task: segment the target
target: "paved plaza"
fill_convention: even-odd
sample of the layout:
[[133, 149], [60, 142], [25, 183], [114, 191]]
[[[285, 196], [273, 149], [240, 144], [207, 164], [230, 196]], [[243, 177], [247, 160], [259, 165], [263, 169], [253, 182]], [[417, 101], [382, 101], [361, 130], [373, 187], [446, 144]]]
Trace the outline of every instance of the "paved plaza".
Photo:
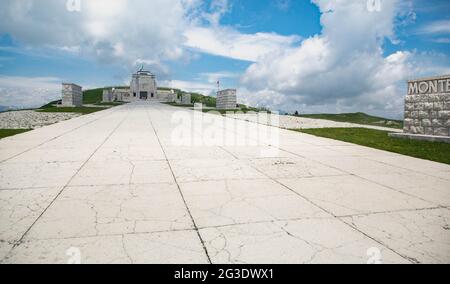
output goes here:
[[[450, 263], [450, 166], [277, 128], [279, 144], [207, 144], [179, 145], [173, 134], [181, 131], [195, 140], [202, 140], [207, 134], [207, 124], [214, 120], [222, 124], [219, 139], [226, 140], [230, 137], [247, 138], [254, 129], [274, 131], [272, 127], [155, 103], [133, 103], [65, 121], [0, 141], [0, 262], [7, 263], [216, 263]], [[178, 117], [195, 122], [190, 126], [181, 126]], [[204, 125], [197, 125], [194, 116], [202, 117]]]

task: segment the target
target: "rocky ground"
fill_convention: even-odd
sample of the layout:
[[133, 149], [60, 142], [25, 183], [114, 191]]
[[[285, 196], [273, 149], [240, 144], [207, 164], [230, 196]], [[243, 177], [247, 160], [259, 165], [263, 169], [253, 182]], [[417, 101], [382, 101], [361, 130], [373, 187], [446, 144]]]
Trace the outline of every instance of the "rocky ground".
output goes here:
[[70, 113], [44, 113], [36, 111], [30, 110], [25, 111], [15, 111], [0, 113], [0, 129], [34, 129], [49, 125], [80, 116], [80, 114]]
[[271, 115], [272, 119], [264, 120], [259, 119], [255, 114], [227, 114], [228, 117], [244, 120], [252, 121], [267, 125], [278, 126], [282, 128], [289, 129], [301, 129], [324, 128], [367, 128], [371, 129], [384, 130], [394, 132], [402, 132], [402, 130], [398, 129], [375, 126], [350, 123], [339, 122], [329, 121], [331, 120], [314, 119], [299, 117], [289, 116]]

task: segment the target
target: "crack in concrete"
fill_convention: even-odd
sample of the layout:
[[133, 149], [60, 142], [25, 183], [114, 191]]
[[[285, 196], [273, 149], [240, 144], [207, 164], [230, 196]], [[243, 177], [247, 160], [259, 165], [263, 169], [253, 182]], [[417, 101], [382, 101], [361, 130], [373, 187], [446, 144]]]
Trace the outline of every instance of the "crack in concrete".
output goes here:
[[26, 236], [38, 221], [52, 205], [58, 198], [67, 187], [67, 186], [75, 177], [81, 170], [89, 161], [101, 147], [101, 146], [105, 144], [106, 142], [119, 127], [125, 121], [129, 114], [129, 110], [127, 107], [127, 112], [125, 116], [103, 141], [94, 151], [90, 156], [81, 166], [75, 173], [68, 181], [65, 186], [61, 189], [55, 197], [50, 203], [44, 210], [35, 220], [22, 235], [18, 240], [11, 250], [5, 257], [6, 258], [11, 252], [12, 251], [21, 244], [22, 244], [24, 239]]
[[176, 184], [187, 211], [188, 211], [189, 215], [194, 226], [194, 230], [195, 230], [198, 236], [204, 251], [207, 259], [210, 264], [212, 263], [211, 259], [209, 255], [203, 239], [201, 235], [187, 203], [183, 193], [177, 180], [176, 176], [168, 159], [168, 157], [162, 144], [157, 131], [153, 124], [153, 123], [148, 112], [148, 110], [146, 110], [148, 119], [151, 127], [153, 130], [155, 134], [159, 144], [164, 154], [165, 158]]

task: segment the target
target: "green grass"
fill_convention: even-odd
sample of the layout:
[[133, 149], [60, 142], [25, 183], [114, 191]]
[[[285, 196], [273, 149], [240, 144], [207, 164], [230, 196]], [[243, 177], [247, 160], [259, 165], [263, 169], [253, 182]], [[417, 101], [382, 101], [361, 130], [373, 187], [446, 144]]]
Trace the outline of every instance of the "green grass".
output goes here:
[[61, 100], [56, 100], [58, 101], [53, 101], [41, 107], [40, 109], [47, 109], [55, 107], [53, 106], [61, 102]]
[[0, 129], [0, 139], [6, 138], [7, 137], [12, 136], [26, 132], [30, 131], [32, 129]]
[[410, 140], [404, 139], [392, 138], [388, 136], [389, 132], [362, 128], [326, 128], [324, 129], [304, 129], [300, 130], [296, 129], [292, 129], [292, 130], [313, 135], [342, 141], [400, 154], [447, 164], [450, 164], [450, 144], [446, 143]]
[[166, 104], [172, 106], [180, 107], [189, 108], [193, 108], [194, 106], [194, 104], [179, 104], [171, 102], [166, 102], [162, 104]]
[[373, 116], [363, 113], [345, 113], [343, 114], [305, 114], [297, 115], [300, 117], [329, 120], [339, 122], [346, 122], [360, 124], [387, 127], [400, 129], [403, 128], [403, 122], [398, 120], [387, 119], [385, 118]]
[[94, 105], [99, 106], [118, 106], [123, 105], [128, 103], [126, 102], [100, 102], [102, 103], [97, 103]]
[[205, 105], [207, 107], [216, 107], [216, 98], [214, 97], [206, 96], [196, 93], [191, 93], [191, 100], [193, 104], [197, 103], [201, 103]]
[[83, 92], [83, 104], [93, 104], [100, 103], [103, 99], [103, 89], [105, 88], [99, 88], [97, 89], [87, 90]]
[[38, 110], [39, 112], [52, 113], [58, 113], [62, 112], [67, 113], [79, 113], [84, 115], [100, 111], [105, 110], [105, 108], [97, 107], [49, 107], [51, 108], [47, 108]]

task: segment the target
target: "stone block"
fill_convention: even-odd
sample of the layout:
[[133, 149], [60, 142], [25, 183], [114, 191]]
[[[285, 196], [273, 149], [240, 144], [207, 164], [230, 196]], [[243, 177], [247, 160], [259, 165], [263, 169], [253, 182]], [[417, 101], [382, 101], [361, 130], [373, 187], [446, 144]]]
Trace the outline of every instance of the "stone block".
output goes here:
[[414, 126], [410, 127], [410, 133], [415, 134], [423, 134], [424, 132], [424, 128], [420, 126]]
[[446, 93], [444, 94], [440, 94], [439, 97], [441, 101], [450, 101], [450, 93]]
[[413, 127], [414, 126], [421, 126], [421, 120], [419, 119], [414, 119]]
[[416, 108], [414, 108], [414, 104], [410, 103], [406, 103], [405, 106], [405, 110], [408, 111], [412, 111]]
[[411, 118], [415, 118], [413, 119], [419, 118], [419, 112], [417, 111], [411, 111], [409, 117]]
[[433, 119], [432, 122], [432, 126], [435, 127], [442, 127], [443, 125], [442, 120], [438, 119]]
[[446, 111], [446, 110], [444, 111], [438, 111], [438, 118], [441, 119], [448, 120], [446, 119], [450, 118], [450, 111]]
[[449, 129], [444, 127], [440, 127], [442, 128], [434, 128], [434, 135], [441, 136], [448, 136], [449, 132]]
[[433, 127], [424, 127], [424, 134], [427, 135], [434, 135], [434, 131]]
[[419, 103], [414, 104], [414, 110], [417, 111], [424, 111], [424, 104], [423, 102], [419, 102]]
[[427, 102], [423, 103], [423, 110], [428, 111], [432, 111], [434, 108], [434, 104], [430, 102]]
[[446, 101], [442, 104], [444, 104], [444, 110], [450, 110], [450, 101]]
[[433, 108], [435, 111], [439, 111], [444, 110], [444, 103], [442, 102], [434, 102], [433, 104]]
[[408, 118], [404, 120], [404, 124], [405, 128], [406, 126], [408, 127], [414, 125], [414, 121], [415, 120], [411, 119]]
[[426, 127], [431, 127], [432, 125], [432, 123], [430, 119], [423, 119], [421, 123], [421, 126]]
[[419, 111], [419, 114], [418, 115], [419, 119], [425, 119], [429, 117], [429, 113], [425, 111]]

